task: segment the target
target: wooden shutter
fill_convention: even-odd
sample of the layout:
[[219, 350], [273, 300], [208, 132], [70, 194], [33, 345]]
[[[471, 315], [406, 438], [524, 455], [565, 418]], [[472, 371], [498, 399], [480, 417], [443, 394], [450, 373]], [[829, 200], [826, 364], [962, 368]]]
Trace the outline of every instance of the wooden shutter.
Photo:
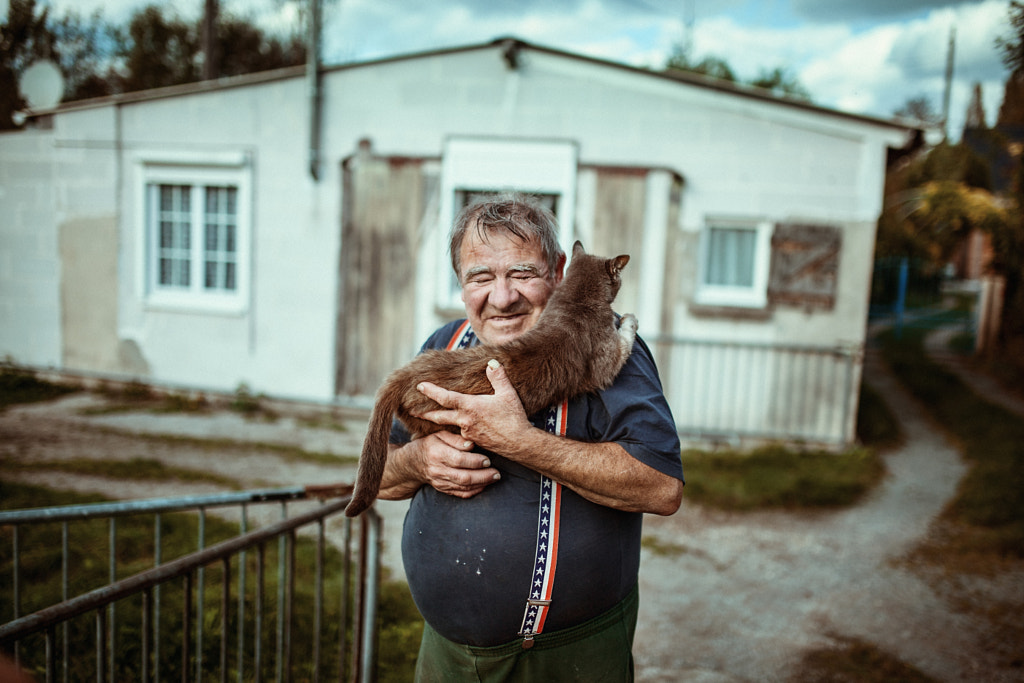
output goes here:
[[791, 224], [778, 224], [775, 229], [771, 242], [772, 250], [768, 290], [769, 303], [828, 309], [834, 308], [838, 283], [838, 270], [843, 232], [837, 227]]
[[342, 395], [373, 395], [383, 378], [392, 370], [409, 360], [409, 350], [423, 341], [414, 339], [416, 251], [416, 232], [422, 218], [428, 189], [422, 169], [422, 159], [375, 157], [364, 151], [344, 165], [343, 216], [340, 269], [341, 286], [336, 355], [337, 359], [336, 392]]

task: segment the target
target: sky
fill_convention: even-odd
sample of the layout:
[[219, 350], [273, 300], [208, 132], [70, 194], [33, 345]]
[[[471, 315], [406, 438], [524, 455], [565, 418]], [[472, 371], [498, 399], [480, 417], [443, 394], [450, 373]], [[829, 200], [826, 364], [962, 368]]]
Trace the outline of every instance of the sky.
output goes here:
[[[928, 98], [934, 111], [941, 113], [950, 33], [955, 30], [954, 77], [950, 108], [950, 135], [958, 139], [975, 82], [981, 83], [987, 124], [994, 125], [1007, 75], [994, 42], [997, 36], [1009, 37], [1008, 0], [324, 0], [324, 62], [335, 64], [486, 42], [510, 35], [540, 46], [635, 66], [660, 68], [676, 47], [687, 44], [694, 59], [712, 56], [724, 59], [743, 81], [780, 66], [796, 77], [818, 105], [847, 112], [889, 118], [911, 98]], [[268, 30], [285, 30], [297, 25], [307, 0], [220, 0], [222, 11], [249, 18]], [[134, 11], [156, 0], [37, 0], [52, 6], [58, 15], [69, 9], [87, 14], [100, 7], [108, 19], [126, 22]], [[172, 5], [184, 19], [200, 16], [204, 0], [174, 0]]]

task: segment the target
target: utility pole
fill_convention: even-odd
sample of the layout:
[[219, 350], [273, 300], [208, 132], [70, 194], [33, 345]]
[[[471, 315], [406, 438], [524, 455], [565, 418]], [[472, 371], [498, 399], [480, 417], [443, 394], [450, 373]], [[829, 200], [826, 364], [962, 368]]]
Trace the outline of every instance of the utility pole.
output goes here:
[[695, 6], [696, 0], [684, 0], [683, 19], [684, 28], [683, 45], [683, 53], [688, 62], [694, 58], [692, 53], [694, 38], [693, 39], [695, 16]]
[[219, 77], [219, 59], [217, 37], [217, 30], [219, 7], [218, 0], [205, 0], [202, 35], [202, 43], [204, 55], [202, 80], [211, 80]]
[[949, 128], [950, 106], [952, 85], [954, 69], [954, 62], [956, 31], [955, 26], [951, 26], [947, 55], [945, 78], [945, 88], [943, 100], [943, 130], [944, 140], [948, 141], [949, 137]]

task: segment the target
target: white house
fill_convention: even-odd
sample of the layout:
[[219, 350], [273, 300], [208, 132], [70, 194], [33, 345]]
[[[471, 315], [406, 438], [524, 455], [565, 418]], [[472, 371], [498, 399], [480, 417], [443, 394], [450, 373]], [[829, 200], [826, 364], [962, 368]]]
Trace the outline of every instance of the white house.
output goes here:
[[435, 325], [459, 313], [460, 304], [445, 252], [446, 233], [456, 210], [476, 193], [514, 188], [536, 194], [556, 208], [566, 246], [579, 237], [594, 254], [632, 254], [616, 308], [637, 314], [641, 333], [655, 352], [681, 433], [700, 438], [776, 438], [839, 445], [851, 442], [862, 361], [874, 239], [888, 155], [913, 143], [916, 131], [893, 122], [843, 113], [725, 83], [643, 70], [504, 39], [485, 44], [328, 68], [321, 72], [319, 98], [302, 68], [73, 103], [30, 116], [28, 130], [0, 136], [0, 352], [17, 363], [231, 393], [241, 385], [272, 396], [320, 401], [368, 401], [384, 373], [410, 357]]

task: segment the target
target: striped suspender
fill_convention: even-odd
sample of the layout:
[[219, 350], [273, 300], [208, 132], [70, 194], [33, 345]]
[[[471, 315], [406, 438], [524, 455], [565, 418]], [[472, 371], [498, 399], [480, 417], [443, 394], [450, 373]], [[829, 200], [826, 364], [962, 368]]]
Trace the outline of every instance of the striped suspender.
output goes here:
[[469, 320], [465, 320], [458, 328], [447, 345], [445, 350], [450, 350], [458, 348], [466, 348], [471, 345], [472, 341], [475, 339], [475, 335], [470, 326]]
[[[535, 567], [519, 636], [523, 636], [522, 649], [532, 648], [535, 635], [541, 633], [550, 607], [557, 560], [562, 485], [541, 474]], [[546, 425], [548, 432], [565, 436], [568, 413], [568, 401], [563, 402], [549, 408]]]
[[[557, 559], [562, 485], [541, 474], [535, 561], [520, 633], [523, 637], [522, 648], [527, 649], [533, 646], [534, 636], [541, 633], [550, 607]], [[546, 423], [547, 431], [561, 436], [565, 436], [568, 417], [568, 400], [564, 401], [549, 408]], [[457, 329], [446, 347], [449, 350], [469, 347], [476, 338], [467, 320]]]

